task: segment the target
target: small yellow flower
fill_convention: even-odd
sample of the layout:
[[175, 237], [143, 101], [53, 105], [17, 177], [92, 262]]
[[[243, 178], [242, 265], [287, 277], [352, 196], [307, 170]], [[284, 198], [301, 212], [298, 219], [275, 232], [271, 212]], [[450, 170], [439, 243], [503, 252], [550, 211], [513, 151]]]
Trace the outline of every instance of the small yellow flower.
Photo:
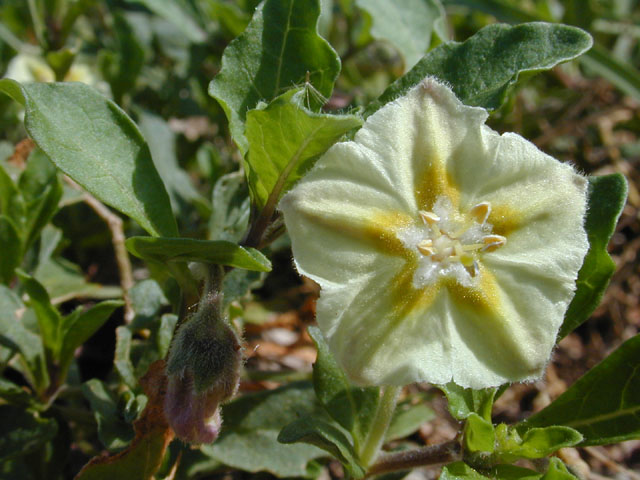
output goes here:
[[292, 241], [295, 262], [299, 271], [317, 282], [322, 289], [317, 308], [317, 320], [336, 358], [354, 382], [364, 385], [403, 385], [418, 381], [437, 383], [453, 381], [463, 387], [481, 388], [538, 378], [543, 372], [574, 291], [577, 274], [589, 246], [583, 224], [587, 197], [587, 180], [516, 134], [499, 135], [484, 124], [488, 115], [484, 109], [462, 105], [449, 88], [430, 78], [370, 116], [353, 141], [335, 144], [280, 203]]

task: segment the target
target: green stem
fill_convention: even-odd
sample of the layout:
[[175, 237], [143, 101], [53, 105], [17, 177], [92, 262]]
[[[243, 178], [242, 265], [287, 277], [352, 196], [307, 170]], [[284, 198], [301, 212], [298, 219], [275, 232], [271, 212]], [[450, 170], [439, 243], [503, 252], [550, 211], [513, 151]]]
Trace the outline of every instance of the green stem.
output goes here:
[[371, 429], [368, 434], [362, 447], [360, 454], [360, 460], [363, 466], [367, 468], [371, 465], [376, 458], [381, 448], [395, 410], [397, 399], [401, 391], [401, 387], [391, 386], [385, 387], [373, 420]]

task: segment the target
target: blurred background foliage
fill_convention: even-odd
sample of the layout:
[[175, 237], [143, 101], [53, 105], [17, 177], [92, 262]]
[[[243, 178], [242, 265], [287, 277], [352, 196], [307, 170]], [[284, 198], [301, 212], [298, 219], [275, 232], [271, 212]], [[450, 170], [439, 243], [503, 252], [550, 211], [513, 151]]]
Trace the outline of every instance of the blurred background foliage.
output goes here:
[[[93, 455], [122, 450], [133, 438], [132, 424], [148, 401], [137, 381], [153, 361], [165, 356], [177, 318], [172, 309], [177, 293], [169, 280], [135, 259], [130, 284], [123, 279], [113, 252], [113, 213], [105, 215], [85, 194], [53, 168], [46, 157], [26, 140], [21, 107], [7, 96], [0, 96], [0, 165], [20, 191], [16, 192], [0, 177], [0, 193], [6, 206], [19, 197], [25, 211], [29, 241], [21, 252], [3, 251], [4, 261], [14, 254], [22, 274], [0, 272], [0, 460], [0, 478], [41, 479], [72, 478]], [[498, 22], [549, 21], [579, 26], [592, 34], [596, 46], [582, 58], [537, 75], [528, 72], [488, 122], [499, 131], [516, 131], [556, 158], [573, 163], [586, 174], [624, 173], [630, 181], [629, 198], [610, 248], [619, 270], [593, 320], [562, 341], [547, 374], [548, 383], [516, 386], [498, 401], [495, 414], [500, 421], [516, 421], [546, 405], [582, 374], [640, 328], [639, 210], [640, 206], [640, 2], [636, 0], [473, 0], [404, 0], [405, 17], [385, 16], [390, 4], [381, 0], [322, 0], [318, 29], [339, 54], [343, 66], [333, 94], [324, 107], [326, 111], [355, 111], [371, 102], [431, 48], [450, 40], [463, 41], [486, 25]], [[239, 153], [231, 140], [226, 116], [216, 100], [207, 94], [208, 84], [220, 69], [223, 49], [247, 27], [257, 0], [1, 0], [0, 5], [0, 75], [23, 81], [82, 81], [114, 100], [136, 121], [149, 144], [155, 165], [166, 185], [182, 236], [237, 241], [246, 227], [249, 212]], [[226, 435], [217, 443], [194, 451], [173, 442], [157, 478], [196, 478], [243, 471], [286, 477], [343, 476], [335, 462], [328, 465], [321, 451], [306, 445], [285, 446], [274, 441], [281, 427], [317, 407], [308, 383], [294, 389], [289, 382], [308, 380], [315, 352], [305, 326], [312, 324], [316, 286], [296, 277], [286, 236], [270, 246], [274, 267], [266, 282], [264, 273], [235, 272], [227, 280], [229, 315], [246, 331], [247, 360], [239, 398], [224, 410]], [[424, 385], [407, 389], [390, 441], [431, 444], [454, 436], [457, 423], [445, 412], [443, 396]], [[629, 441], [621, 446], [567, 451], [565, 461], [588, 476], [613, 475], [629, 479], [640, 466], [640, 446]], [[92, 326], [70, 341], [58, 358], [62, 367], [53, 373], [47, 366], [47, 342], [39, 341], [38, 308], [71, 331], [81, 316]], [[142, 233], [139, 226], [121, 217], [127, 236]], [[131, 287], [128, 315], [121, 307], [122, 287]], [[0, 236], [6, 241], [10, 234], [0, 224]], [[438, 470], [423, 473], [433, 479]], [[417, 400], [430, 400], [430, 408]]]

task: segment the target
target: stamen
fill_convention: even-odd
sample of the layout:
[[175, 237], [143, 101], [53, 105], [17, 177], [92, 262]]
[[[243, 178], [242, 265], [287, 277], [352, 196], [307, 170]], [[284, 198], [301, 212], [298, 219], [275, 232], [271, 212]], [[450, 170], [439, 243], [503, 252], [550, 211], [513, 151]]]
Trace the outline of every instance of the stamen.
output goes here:
[[428, 225], [433, 225], [440, 221], [441, 219], [439, 216], [432, 212], [422, 211], [422, 209], [419, 213], [424, 223]]
[[417, 249], [424, 255], [425, 255], [429, 256], [434, 255], [435, 251], [434, 250], [431, 246], [432, 242], [426, 240], [421, 242], [417, 245]]
[[465, 264], [465, 268], [470, 275], [472, 277], [476, 277], [479, 271], [478, 263], [474, 260], [471, 265], [467, 266]]
[[475, 262], [474, 257], [468, 254], [464, 254], [460, 256], [460, 261], [462, 265], [468, 268], [473, 266]]
[[507, 240], [504, 236], [492, 234], [493, 235], [487, 235], [483, 237], [484, 248], [482, 246], [482, 251], [490, 252], [495, 250], [500, 247], [505, 245]]
[[465, 233], [468, 229], [469, 225], [467, 224], [468, 225], [464, 225], [452, 234], [448, 235], [453, 239], [457, 239], [458, 238]]
[[485, 201], [480, 203], [476, 205], [470, 210], [470, 214], [478, 223], [483, 224], [487, 221], [491, 211], [490, 203]]
[[480, 262], [483, 252], [491, 252], [506, 244], [507, 240], [504, 236], [491, 233], [494, 226], [488, 223], [491, 212], [490, 202], [480, 202], [468, 211], [457, 214], [450, 203], [439, 200], [435, 208], [440, 215], [431, 211], [422, 210], [418, 212], [423, 222], [422, 226], [416, 225], [407, 232], [407, 240], [420, 255], [420, 264], [413, 281], [422, 286], [433, 283], [440, 276], [453, 278], [464, 285], [473, 284], [482, 273]]

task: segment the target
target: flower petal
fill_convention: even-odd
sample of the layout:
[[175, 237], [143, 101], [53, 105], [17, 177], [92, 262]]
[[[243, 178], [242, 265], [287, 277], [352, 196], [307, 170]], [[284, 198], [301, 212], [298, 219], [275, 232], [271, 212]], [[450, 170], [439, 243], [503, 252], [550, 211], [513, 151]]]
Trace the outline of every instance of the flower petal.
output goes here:
[[369, 118], [358, 132], [354, 140], [374, 152], [391, 171], [389, 177], [397, 190], [405, 196], [410, 211], [417, 209], [431, 209], [438, 196], [443, 194], [455, 197], [456, 193], [452, 192], [447, 173], [444, 168], [448, 160], [456, 155], [457, 151], [465, 146], [477, 144], [480, 139], [480, 129], [489, 114], [483, 109], [463, 105], [447, 87], [432, 78], [428, 78], [404, 96], [386, 105]]
[[408, 254], [396, 237], [394, 231], [412, 220], [408, 215], [401, 213], [405, 206], [383, 171], [376, 168], [369, 158], [375, 155], [352, 142], [346, 142], [334, 146], [323, 158], [322, 165], [310, 172], [296, 188], [284, 196], [279, 205], [284, 214], [290, 235], [293, 239], [293, 251], [299, 271], [318, 282], [322, 286], [333, 284], [342, 285], [351, 282], [357, 275], [365, 275], [378, 269], [388, 262], [398, 268], [404, 261], [398, 258]]
[[[515, 134], [499, 135], [484, 125], [487, 115], [484, 110], [463, 105], [447, 87], [430, 78], [369, 117], [353, 141], [333, 146], [316, 164], [315, 168], [281, 201], [298, 269], [322, 286], [316, 316], [334, 354], [351, 379], [360, 384], [403, 385], [417, 381], [444, 383], [452, 380], [464, 387], [481, 388], [539, 377], [553, 349], [556, 334], [574, 292], [576, 276], [589, 246], [583, 224], [586, 207], [587, 182], [569, 166], [558, 162]], [[414, 278], [428, 249], [419, 249], [421, 231], [441, 250], [428, 261], [443, 262], [443, 268], [454, 268], [463, 255], [446, 253], [449, 247], [472, 252], [480, 248], [463, 235], [470, 212], [479, 204], [487, 205], [488, 224], [472, 223], [480, 234], [501, 239], [495, 247], [474, 252], [472, 282], [462, 283], [456, 275], [437, 276], [416, 286]], [[445, 203], [452, 212], [454, 229], [437, 210]], [[439, 224], [424, 228], [423, 216], [437, 215]]]

